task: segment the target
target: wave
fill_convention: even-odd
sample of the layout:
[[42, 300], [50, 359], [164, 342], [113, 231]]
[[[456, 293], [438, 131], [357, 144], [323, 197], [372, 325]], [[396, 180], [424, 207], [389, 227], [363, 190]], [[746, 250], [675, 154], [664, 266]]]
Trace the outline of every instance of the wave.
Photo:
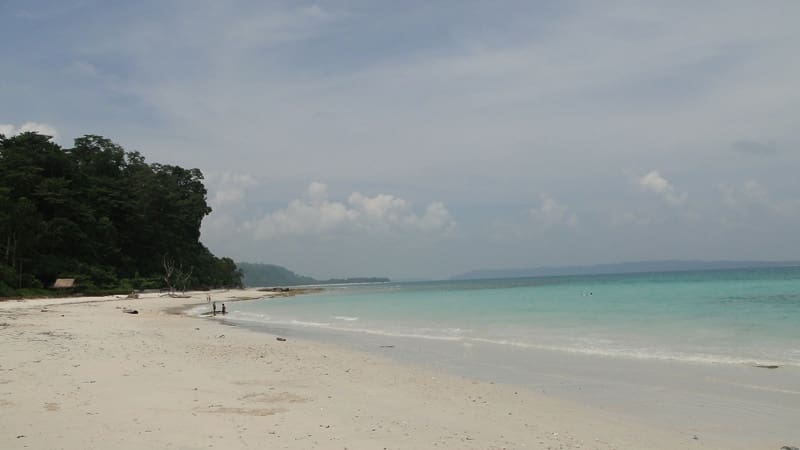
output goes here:
[[502, 338], [475, 336], [469, 335], [470, 329], [452, 328], [418, 328], [403, 330], [389, 330], [345, 325], [358, 322], [359, 317], [343, 316], [333, 316], [338, 322], [333, 323], [302, 320], [276, 320], [265, 314], [245, 312], [234, 312], [225, 318], [237, 321], [268, 325], [322, 329], [338, 332], [356, 333], [387, 337], [417, 339], [458, 343], [466, 347], [472, 347], [476, 344], [495, 345], [525, 349], [551, 351], [594, 356], [646, 360], [678, 361], [692, 363], [740, 365], [759, 365], [800, 366], [800, 359], [791, 357], [781, 360], [772, 357], [761, 359], [752, 357], [717, 354], [712, 353], [676, 351], [664, 349], [644, 348], [615, 348], [612, 341], [601, 339], [584, 339], [567, 343], [544, 343]]
[[296, 320], [292, 320], [287, 323], [289, 324], [310, 327], [329, 327], [331, 323], [322, 322], [302, 321]]
[[339, 320], [351, 322], [349, 321], [358, 321], [359, 319], [358, 317], [340, 316], [334, 316], [334, 319]]
[[[389, 331], [370, 328], [360, 328], [334, 325], [330, 323], [324, 322], [302, 321], [293, 319], [289, 320], [273, 320], [262, 314], [241, 312], [230, 314], [228, 318], [237, 321], [268, 325], [287, 326], [293, 326], [323, 328], [333, 331], [351, 332], [392, 337], [405, 338], [414, 338], [434, 340], [454, 341], [462, 338], [451, 336], [441, 336], [421, 333], [416, 331], [406, 332]], [[333, 318], [342, 317], [344, 322], [353, 322], [359, 318], [345, 316], [337, 316]]]
[[606, 357], [611, 357], [646, 360], [677, 361], [695, 363], [765, 366], [795, 366], [800, 367], [800, 361], [779, 361], [772, 359], [756, 359], [749, 357], [741, 357], [717, 354], [695, 353], [662, 350], [644, 349], [604, 348], [571, 346], [567, 345], [540, 344], [501, 339], [495, 339], [474, 337], [468, 339], [473, 342], [533, 349]]

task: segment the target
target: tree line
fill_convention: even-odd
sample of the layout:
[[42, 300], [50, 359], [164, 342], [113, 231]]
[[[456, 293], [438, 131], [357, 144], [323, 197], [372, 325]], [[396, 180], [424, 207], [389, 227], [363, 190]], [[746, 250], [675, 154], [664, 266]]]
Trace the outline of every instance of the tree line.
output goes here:
[[148, 164], [140, 153], [126, 150], [105, 137], [88, 135], [75, 139], [72, 148], [62, 148], [48, 136], [28, 132], [10, 137], [0, 136], [0, 297], [41, 294], [58, 278], [76, 278], [78, 291], [85, 293], [104, 293], [148, 288], [191, 289], [241, 286], [241, 273], [231, 258], [217, 258], [199, 241], [201, 221], [211, 210], [206, 201], [207, 193], [200, 170], [156, 163]]

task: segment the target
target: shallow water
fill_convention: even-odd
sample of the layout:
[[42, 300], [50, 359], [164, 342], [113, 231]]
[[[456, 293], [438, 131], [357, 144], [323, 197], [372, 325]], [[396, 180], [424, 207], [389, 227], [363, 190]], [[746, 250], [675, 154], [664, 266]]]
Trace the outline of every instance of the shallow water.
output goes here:
[[432, 340], [538, 349], [629, 358], [677, 360], [714, 363], [800, 365], [800, 268], [771, 268], [765, 269], [487, 280], [399, 283], [333, 287], [319, 294], [270, 300], [237, 303], [227, 318], [236, 322]]

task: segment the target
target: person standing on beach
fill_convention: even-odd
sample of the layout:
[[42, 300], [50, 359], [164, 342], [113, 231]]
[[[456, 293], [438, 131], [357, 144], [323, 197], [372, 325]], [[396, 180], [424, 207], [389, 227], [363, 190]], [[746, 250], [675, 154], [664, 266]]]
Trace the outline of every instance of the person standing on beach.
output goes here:
[[215, 316], [216, 316], [216, 302], [213, 302], [212, 305], [212, 315]]
[[224, 303], [222, 305], [222, 310], [221, 308], [222, 315], [225, 315], [226, 313], [226, 307]]

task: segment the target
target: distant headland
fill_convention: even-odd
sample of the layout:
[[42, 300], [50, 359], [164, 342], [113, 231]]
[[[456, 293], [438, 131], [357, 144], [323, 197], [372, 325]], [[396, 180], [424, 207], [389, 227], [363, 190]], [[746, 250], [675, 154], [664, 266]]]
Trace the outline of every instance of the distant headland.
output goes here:
[[360, 277], [336, 278], [323, 280], [319, 280], [308, 276], [300, 275], [282, 266], [270, 264], [238, 262], [237, 267], [243, 272], [243, 285], [250, 287], [285, 286], [328, 284], [378, 283], [385, 282], [390, 282], [391, 280], [385, 277]]

